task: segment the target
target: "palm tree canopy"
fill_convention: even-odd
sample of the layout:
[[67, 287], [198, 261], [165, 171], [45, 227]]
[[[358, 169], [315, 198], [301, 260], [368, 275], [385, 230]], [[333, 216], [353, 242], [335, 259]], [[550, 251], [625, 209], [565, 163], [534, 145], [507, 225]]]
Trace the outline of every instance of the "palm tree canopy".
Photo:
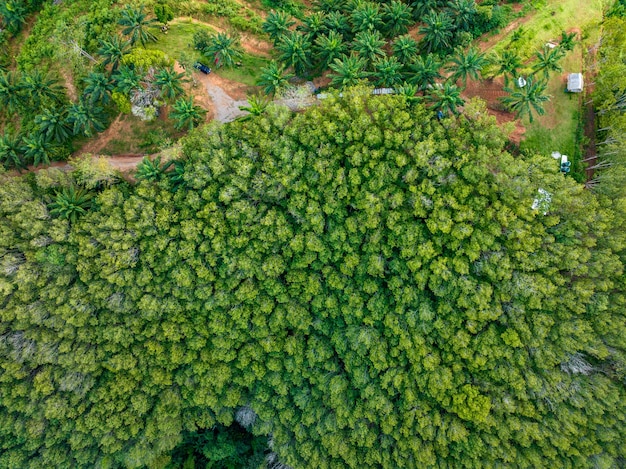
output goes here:
[[113, 73], [117, 70], [124, 55], [130, 52], [130, 41], [124, 41], [118, 36], [114, 36], [106, 40], [100, 40], [100, 46], [97, 52], [103, 59], [102, 65], [106, 66], [111, 64]]
[[262, 30], [268, 34], [273, 41], [276, 46], [283, 35], [289, 32], [291, 28], [295, 23], [287, 12], [283, 10], [279, 10], [277, 11], [271, 11], [268, 15], [262, 26]]
[[40, 114], [35, 117], [34, 122], [39, 131], [46, 141], [53, 141], [57, 143], [62, 143], [69, 139], [70, 135], [70, 128], [67, 121], [67, 112], [65, 108], [58, 109], [56, 108], [46, 108]]
[[161, 97], [172, 100], [185, 92], [182, 87], [183, 82], [184, 83], [188, 81], [184, 77], [184, 73], [177, 73], [172, 67], [170, 67], [159, 70], [154, 76], [155, 80], [154, 83], [159, 88]]
[[238, 39], [225, 33], [218, 33], [218, 34], [211, 36], [209, 43], [203, 51], [204, 55], [212, 60], [214, 66], [217, 68], [224, 66], [229, 67], [233, 67], [237, 61], [241, 60], [243, 55], [238, 44]]
[[284, 66], [279, 64], [275, 61], [271, 61], [267, 67], [261, 69], [259, 79], [256, 84], [264, 87], [264, 91], [267, 95], [276, 93], [279, 89], [288, 85], [288, 80], [293, 77], [293, 74], [287, 73]]
[[505, 91], [510, 92], [509, 96], [502, 99], [502, 102], [510, 108], [514, 112], [518, 118], [522, 118], [527, 115], [530, 122], [533, 123], [533, 112], [538, 115], [542, 115], [546, 112], [542, 104], [549, 101], [550, 97], [544, 93], [548, 84], [544, 81], [537, 81], [533, 76], [529, 76], [524, 87], [513, 90], [505, 87]]
[[379, 5], [372, 2], [366, 1], [360, 3], [352, 12], [351, 17], [353, 28], [355, 32], [369, 31], [374, 30], [380, 30], [384, 25]]
[[408, 26], [413, 23], [412, 12], [412, 8], [408, 5], [398, 0], [393, 0], [389, 3], [383, 4], [383, 18], [385, 25], [385, 29], [389, 37], [394, 37], [408, 32]]
[[186, 127], [188, 130], [192, 130], [202, 119], [204, 115], [207, 111], [199, 106], [193, 104], [193, 97], [187, 98], [189, 99], [181, 98], [174, 104], [173, 109], [169, 116], [176, 121], [175, 126], [179, 130]]
[[560, 47], [554, 47], [552, 48], [546, 44], [541, 50], [536, 53], [536, 61], [533, 67], [533, 72], [542, 72], [546, 80], [549, 76], [550, 72], [559, 72], [563, 70], [559, 62], [564, 57], [565, 53]]
[[423, 18], [424, 25], [419, 31], [423, 36], [422, 40], [424, 45], [424, 49], [428, 52], [439, 52], [450, 48], [452, 43], [454, 26], [452, 18], [445, 12], [431, 13]]
[[418, 42], [413, 38], [409, 35], [404, 35], [397, 37], [391, 45], [394, 56], [398, 57], [399, 61], [404, 64], [407, 65], [413, 61], [417, 55], [418, 51]]
[[372, 74], [376, 81], [376, 86], [393, 87], [400, 84], [402, 81], [402, 65], [394, 55], [390, 57], [384, 57], [374, 62], [374, 71]]
[[115, 87], [121, 92], [127, 95], [133, 90], [140, 88], [141, 77], [132, 66], [122, 65], [116, 72], [113, 76], [113, 79], [115, 83]]
[[468, 77], [474, 80], [479, 80], [481, 70], [486, 66], [488, 62], [483, 53], [481, 53], [476, 47], [472, 47], [466, 52], [460, 49], [459, 49], [451, 59], [450, 63], [447, 68], [448, 71], [452, 72], [451, 79], [456, 82], [460, 78], [465, 86], [466, 82]]
[[100, 72], [90, 72], [83, 80], [86, 85], [84, 92], [84, 95], [89, 98], [89, 102], [93, 105], [101, 102], [106, 105], [110, 100], [110, 96], [113, 89], [113, 80], [105, 74]]
[[377, 58], [385, 55], [383, 47], [386, 45], [385, 41], [379, 31], [373, 30], [375, 31], [363, 31], [357, 34], [353, 42], [353, 50], [359, 53], [360, 56], [365, 59], [368, 64], [376, 60]]
[[356, 85], [363, 79], [367, 78], [367, 73], [365, 72], [366, 60], [352, 53], [349, 57], [344, 55], [341, 59], [336, 58], [332, 64], [330, 64], [330, 69], [335, 73], [330, 75], [332, 86], [341, 87], [341, 88]]
[[279, 59], [285, 64], [294, 68], [295, 73], [300, 76], [304, 76], [311, 67], [310, 57], [312, 50], [310, 36], [294, 31], [284, 36], [278, 46], [280, 54]]
[[57, 192], [54, 202], [49, 206], [51, 214], [68, 220], [73, 223], [77, 220], [79, 216], [83, 215], [92, 205], [93, 194], [81, 188], [77, 189], [73, 187], [63, 188], [61, 191]]
[[315, 41], [314, 51], [316, 51], [316, 55], [320, 60], [320, 68], [325, 70], [334, 59], [339, 57], [347, 50], [341, 34], [331, 30], [326, 34], [319, 35]]
[[461, 89], [454, 84], [447, 82], [445, 84], [433, 87], [429, 92], [426, 99], [431, 103], [433, 109], [447, 113], [457, 114], [458, 110], [457, 108], [463, 105], [464, 101], [461, 97]]
[[149, 31], [149, 28], [158, 22], [157, 18], [148, 18], [142, 5], [139, 9], [128, 6], [122, 11], [118, 24], [124, 27], [121, 32], [130, 38], [130, 43], [133, 45], [139, 42], [145, 47], [146, 42], [152, 41], [157, 42], [157, 37]]
[[437, 80], [443, 78], [439, 71], [441, 67], [441, 63], [431, 54], [429, 54], [425, 57], [419, 56], [409, 67], [411, 72], [409, 78], [409, 82], [417, 85], [422, 91], [435, 84]]

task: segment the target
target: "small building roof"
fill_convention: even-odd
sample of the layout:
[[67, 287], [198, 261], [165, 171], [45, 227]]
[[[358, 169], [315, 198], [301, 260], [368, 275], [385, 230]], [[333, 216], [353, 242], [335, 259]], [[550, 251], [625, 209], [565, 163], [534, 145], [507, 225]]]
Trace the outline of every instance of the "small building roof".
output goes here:
[[581, 92], [583, 89], [583, 77], [582, 73], [571, 73], [568, 75], [567, 86], [567, 91], [572, 92]]

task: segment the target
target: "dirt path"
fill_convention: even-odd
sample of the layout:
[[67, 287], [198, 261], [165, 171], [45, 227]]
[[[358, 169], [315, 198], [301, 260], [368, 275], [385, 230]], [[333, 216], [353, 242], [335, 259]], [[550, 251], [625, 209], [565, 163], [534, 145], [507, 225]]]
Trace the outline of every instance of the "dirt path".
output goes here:
[[241, 84], [224, 78], [212, 73], [208, 75], [196, 74], [196, 79], [202, 86], [208, 96], [212, 118], [224, 123], [229, 122], [242, 115], [247, 114], [243, 111], [239, 110], [239, 106], [243, 106], [247, 105], [246, 91], [247, 86]]
[[123, 114], [120, 114], [105, 131], [99, 134], [95, 138], [91, 139], [75, 153], [78, 154], [90, 153], [96, 155], [113, 139], [117, 137], [121, 129], [125, 123], [125, 119]]
[[[526, 23], [532, 19], [535, 12], [533, 12], [525, 16], [517, 19], [511, 23], [497, 34], [493, 36], [489, 37], [489, 33], [487, 33], [473, 43], [477, 44], [481, 52], [485, 52], [490, 49], [503, 39], [510, 32]], [[513, 6], [513, 10], [517, 13], [522, 9], [523, 5], [521, 4], [517, 4]]]

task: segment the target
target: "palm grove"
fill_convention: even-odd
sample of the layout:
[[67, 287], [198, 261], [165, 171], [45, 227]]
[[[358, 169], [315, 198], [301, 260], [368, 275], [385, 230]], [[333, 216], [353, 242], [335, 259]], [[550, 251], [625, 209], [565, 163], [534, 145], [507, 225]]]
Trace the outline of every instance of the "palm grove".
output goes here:
[[[477, 103], [469, 103], [468, 116], [435, 121], [428, 110], [401, 97], [372, 97], [358, 89], [299, 115], [273, 105], [261, 116], [223, 126], [205, 126], [183, 140], [183, 156], [169, 167], [157, 161], [139, 168], [137, 186], [88, 173], [47, 170], [21, 178], [4, 178], [0, 187], [0, 302], [0, 354], [3, 372], [0, 382], [0, 465], [4, 467], [77, 466], [94, 467], [174, 467], [183, 445], [198, 438], [218, 441], [211, 429], [244, 428], [254, 435], [267, 437], [271, 459], [295, 467], [473, 467], [498, 466], [618, 467], [624, 460], [624, 384], [623, 197], [591, 192], [559, 173], [549, 157], [513, 157], [503, 150], [506, 139]], [[202, 458], [222, 459], [209, 444]]]
[[[89, 137], [106, 129], [109, 121], [120, 113], [133, 113], [146, 120], [153, 119], [161, 106], [172, 104], [172, 111], [168, 116], [174, 120], [176, 129], [191, 129], [201, 121], [206, 111], [193, 103], [193, 97], [185, 96], [184, 84], [188, 81], [183, 73], [177, 73], [173, 67], [173, 61], [159, 51], [144, 50], [145, 43], [158, 40], [152, 32], [157, 21], [142, 7], [111, 8], [111, 0], [100, 0], [89, 4], [89, 14], [81, 15], [86, 8], [85, 2], [77, 2], [64, 10], [51, 4], [45, 6], [33, 31], [17, 59], [19, 67], [15, 71], [10, 68], [10, 62], [0, 65], [0, 121], [4, 121], [4, 131], [0, 137], [0, 162], [6, 167], [24, 168], [28, 164], [40, 165], [67, 158], [73, 149], [73, 142], [76, 138]], [[79, 40], [66, 40], [70, 50], [77, 50], [90, 59], [89, 66], [85, 67], [84, 60], [76, 67], [79, 72], [77, 96], [72, 100], [58, 77], [46, 72], [49, 59], [66, 60], [59, 51], [48, 49], [43, 45], [58, 34], [59, 25], [74, 22], [78, 31], [81, 20], [99, 27]], [[0, 15], [9, 33], [16, 33], [29, 10], [22, 3], [8, 1], [0, 11]], [[22, 21], [11, 20], [17, 14]], [[32, 2], [34, 8], [42, 2]]]

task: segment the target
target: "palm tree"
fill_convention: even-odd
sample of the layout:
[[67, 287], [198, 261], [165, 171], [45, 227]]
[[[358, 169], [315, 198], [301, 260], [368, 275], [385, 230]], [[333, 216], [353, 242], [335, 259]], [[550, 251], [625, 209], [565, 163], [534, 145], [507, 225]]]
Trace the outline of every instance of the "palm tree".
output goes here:
[[445, 2], [444, 0], [413, 0], [411, 4], [413, 11], [413, 19], [419, 20], [424, 17], [439, 10]]
[[420, 97], [417, 96], [419, 89], [417, 85], [411, 84], [405, 82], [401, 85], [395, 87], [395, 93], [399, 96], [403, 96], [406, 100], [408, 104], [412, 105], [420, 101]]
[[536, 62], [533, 66], [533, 70], [535, 73], [539, 72], [543, 72], [544, 79], [548, 80], [551, 71], [561, 72], [562, 68], [559, 62], [564, 57], [565, 53], [560, 47], [551, 48], [546, 45], [541, 50], [536, 53]]
[[202, 121], [204, 115], [207, 111], [201, 107], [194, 105], [192, 96], [188, 100], [184, 98], [180, 98], [173, 106], [172, 112], [170, 112], [169, 116], [176, 121], [174, 126], [179, 130], [186, 128], [191, 130]]
[[310, 57], [311, 55], [311, 43], [308, 35], [304, 35], [298, 32], [292, 32], [283, 37], [278, 45], [278, 49], [280, 53], [279, 59], [285, 64], [292, 67], [298, 76], [304, 76], [311, 67]]
[[52, 155], [52, 148], [50, 143], [46, 141], [42, 134], [37, 135], [31, 134], [27, 137], [23, 137], [22, 141], [23, 143], [21, 150], [24, 155], [25, 159], [32, 162], [35, 167], [41, 164], [46, 165], [50, 165], [50, 158]]
[[208, 46], [204, 49], [203, 54], [212, 60], [215, 67], [219, 68], [223, 66], [232, 67], [244, 56], [238, 46], [238, 42], [237, 38], [228, 35], [224, 33], [218, 33], [218, 34], [211, 36]]
[[409, 76], [409, 82], [418, 86], [420, 90], [424, 90], [435, 85], [437, 80], [442, 78], [440, 73], [441, 63], [431, 54], [429, 54], [425, 57], [419, 56], [409, 67], [411, 72]]
[[4, 25], [9, 32], [13, 35], [17, 34], [26, 20], [27, 12], [25, 2], [22, 0], [6, 0], [0, 3], [0, 16], [3, 20]]
[[100, 46], [97, 52], [104, 59], [102, 63], [103, 67], [111, 64], [111, 71], [115, 72], [118, 68], [124, 55], [130, 52], [130, 41], [124, 41], [118, 36], [113, 36], [106, 40], [100, 40]]
[[495, 75], [503, 74], [505, 86], [508, 86], [509, 80], [510, 77], [515, 78], [522, 65], [520, 58], [514, 51], [504, 50], [500, 55], [496, 55], [491, 58], [491, 62], [499, 67]]
[[33, 71], [23, 75], [21, 89], [24, 95], [28, 97], [29, 105], [38, 108], [44, 104], [59, 104], [65, 94], [65, 89], [60, 85], [58, 80], [45, 75], [38, 70]]
[[152, 41], [157, 42], [157, 37], [149, 31], [149, 28], [159, 21], [155, 18], [148, 19], [143, 7], [143, 6], [138, 9], [131, 7], [126, 7], [122, 12], [118, 24], [125, 27], [121, 30], [123, 34], [130, 37], [130, 41], [131, 45], [135, 45], [138, 41], [145, 47], [146, 42]]
[[386, 55], [383, 48], [386, 44], [379, 31], [373, 30], [375, 31], [364, 31], [357, 34], [353, 42], [353, 50], [359, 53], [360, 56], [365, 59], [367, 64], [374, 62], [377, 58]]
[[461, 31], [469, 31], [474, 25], [477, 12], [477, 6], [474, 0], [453, 0], [447, 5], [450, 10], [450, 15], [454, 20], [454, 24], [457, 29]]
[[8, 134], [0, 135], [0, 162], [7, 168], [14, 167], [19, 170], [25, 166], [21, 150], [21, 138], [18, 136], [12, 136]]
[[381, 13], [378, 4], [366, 1], [359, 4], [353, 11], [351, 15], [351, 19], [354, 33], [359, 32], [377, 30], [381, 29], [384, 25]]
[[384, 57], [377, 60], [374, 64], [374, 71], [371, 75], [375, 78], [377, 86], [389, 87], [393, 87], [400, 84], [402, 81], [402, 65], [394, 55], [390, 57]]
[[449, 78], [454, 82], [460, 79], [463, 83], [464, 87], [467, 83], [467, 79], [468, 77], [474, 80], [479, 80], [481, 70], [486, 66], [488, 62], [483, 53], [481, 53], [476, 47], [472, 47], [466, 52], [459, 48], [456, 53], [451, 59], [451, 63], [448, 65], [447, 70], [453, 73]]
[[559, 42], [559, 47], [565, 51], [569, 51], [573, 50], [575, 46], [577, 33], [576, 32], [568, 33], [565, 31], [563, 31]]
[[154, 77], [155, 79], [154, 84], [159, 88], [161, 97], [167, 100], [172, 100], [184, 93], [183, 92], [182, 84], [189, 80], [184, 79], [184, 73], [178, 73], [171, 67], [170, 67], [159, 70]]
[[145, 180], [151, 182], [157, 182], [165, 176], [167, 169], [174, 164], [173, 160], [163, 164], [161, 164], [161, 157], [157, 156], [154, 160], [150, 160], [148, 157], [144, 157], [137, 167], [135, 174], [136, 179], [141, 180]]
[[388, 37], [395, 37], [408, 32], [408, 26], [413, 22], [412, 15], [412, 10], [410, 6], [398, 0], [393, 0], [389, 3], [383, 4], [383, 20], [385, 25], [385, 29]]
[[103, 109], [101, 107], [88, 105], [81, 98], [81, 102], [70, 105], [68, 112], [68, 123], [72, 125], [73, 133], [75, 135], [82, 134], [86, 136], [91, 136], [94, 131], [101, 132], [105, 129]]
[[402, 35], [395, 39], [391, 46], [392, 47], [393, 55], [397, 57], [400, 62], [405, 65], [410, 64], [414, 60], [417, 55], [418, 51], [418, 42], [409, 35]]
[[271, 11], [268, 15], [262, 26], [262, 30], [268, 34], [274, 43], [275, 47], [279, 43], [282, 37], [290, 31], [290, 27], [294, 25], [295, 23], [287, 12], [283, 10], [276, 11]]
[[47, 142], [63, 143], [69, 139], [71, 130], [67, 121], [67, 110], [64, 108], [58, 109], [51, 109], [47, 108], [42, 111], [43, 112], [35, 117], [34, 122], [40, 133]]
[[294, 74], [286, 73], [284, 65], [280, 65], [275, 61], [271, 61], [267, 67], [261, 69], [259, 79], [256, 85], [264, 87], [264, 91], [267, 95], [276, 93], [279, 89], [287, 86], [289, 82], [288, 81]]
[[239, 108], [240, 110], [248, 112], [248, 114], [240, 117], [237, 119], [243, 121], [251, 119], [253, 117], [262, 115], [266, 111], [270, 101], [269, 99], [263, 96], [257, 95], [249, 95], [248, 98], [248, 106], [240, 106]]
[[295, 29], [309, 35], [313, 40], [319, 35], [326, 32], [327, 28], [325, 23], [326, 17], [325, 13], [318, 11], [312, 13], [308, 15], [302, 20], [302, 24]]
[[542, 104], [549, 101], [550, 97], [545, 94], [546, 86], [546, 82], [542, 81], [536, 82], [533, 76], [529, 76], [524, 87], [513, 90], [506, 88], [504, 89], [511, 94], [501, 101], [515, 113], [517, 118], [522, 118], [527, 115], [531, 124], [533, 121], [533, 111], [538, 115], [543, 115], [545, 111]]
[[175, 192], [180, 188], [185, 187], [186, 183], [184, 177], [185, 169], [185, 165], [182, 161], [174, 160], [173, 170], [167, 173], [170, 185], [172, 187], [172, 191]]
[[102, 72], [90, 72], [83, 80], [86, 85], [84, 92], [84, 96], [89, 98], [89, 104], [94, 105], [100, 102], [105, 105], [109, 103], [111, 97], [111, 93], [113, 89], [113, 80]]
[[123, 65], [117, 71], [113, 76], [114, 81], [116, 89], [124, 94], [128, 95], [133, 90], [140, 89], [141, 77], [135, 70], [135, 69], [129, 66]]
[[328, 13], [331, 13], [344, 10], [345, 4], [345, 0], [314, 0], [315, 9]]
[[93, 194], [81, 188], [76, 189], [73, 186], [64, 188], [56, 193], [54, 202], [50, 204], [50, 214], [68, 220], [72, 223], [76, 222], [79, 216], [85, 214], [92, 205]]
[[439, 13], [430, 13], [423, 18], [424, 25], [419, 31], [423, 36], [422, 40], [424, 45], [424, 49], [429, 53], [443, 51], [450, 48], [452, 43], [454, 26], [452, 18], [444, 11]]
[[464, 101], [461, 97], [461, 90], [456, 85], [449, 82], [447, 82], [443, 85], [436, 86], [430, 89], [427, 95], [427, 100], [432, 104], [432, 108], [445, 114], [449, 113], [456, 114], [458, 107], [463, 105]]
[[350, 25], [345, 15], [338, 11], [334, 11], [326, 14], [325, 24], [328, 31], [334, 31], [340, 34], [345, 38], [348, 39], [352, 37]]
[[362, 80], [367, 78], [367, 73], [365, 72], [366, 60], [352, 53], [349, 57], [344, 55], [341, 59], [336, 58], [332, 64], [330, 64], [330, 69], [336, 73], [329, 75], [332, 87], [333, 86], [342, 88], [356, 85]]
[[315, 55], [320, 61], [319, 68], [323, 70], [328, 68], [329, 64], [333, 62], [335, 58], [339, 57], [345, 52], [346, 48], [342, 35], [332, 30], [325, 34], [320, 35], [315, 41], [314, 52], [315, 50]]
[[22, 85], [16, 72], [8, 71], [10, 72], [0, 72], [0, 110], [5, 110], [9, 113], [15, 113], [24, 106], [24, 96], [22, 92]]

